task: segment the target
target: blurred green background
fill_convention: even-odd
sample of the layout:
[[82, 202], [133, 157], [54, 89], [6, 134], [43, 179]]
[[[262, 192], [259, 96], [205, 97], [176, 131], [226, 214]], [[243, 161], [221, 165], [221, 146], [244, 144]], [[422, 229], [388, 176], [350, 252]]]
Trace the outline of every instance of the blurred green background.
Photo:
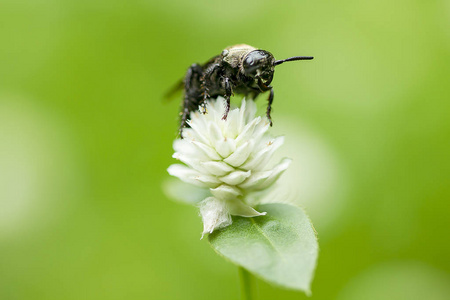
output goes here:
[[[320, 254], [312, 290], [314, 299], [450, 299], [450, 183], [449, 135], [450, 1], [387, 0], [375, 1], [240, 1], [70, 0], [0, 0], [0, 299], [238, 299], [239, 291], [236, 267], [216, 255], [205, 240], [199, 241], [202, 225], [196, 208], [169, 201], [160, 188], [168, 177], [166, 169], [173, 161], [171, 144], [176, 135], [180, 100], [164, 104], [162, 96], [194, 62], [204, 62], [230, 44], [245, 43], [271, 51], [277, 59], [298, 55], [315, 55], [314, 61], [289, 63], [278, 67], [273, 84], [275, 91], [273, 133], [287, 135], [283, 154], [296, 159], [284, 180], [298, 187], [297, 200], [309, 213], [319, 235]], [[279, 289], [259, 281], [259, 299], [307, 299], [303, 294]], [[257, 104], [263, 111], [266, 95]]]

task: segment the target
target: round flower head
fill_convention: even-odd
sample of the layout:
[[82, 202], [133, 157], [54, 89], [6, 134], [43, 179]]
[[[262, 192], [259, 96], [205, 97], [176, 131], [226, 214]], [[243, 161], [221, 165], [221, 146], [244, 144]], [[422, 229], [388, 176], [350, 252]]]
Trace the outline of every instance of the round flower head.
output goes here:
[[227, 120], [222, 120], [226, 100], [220, 97], [215, 101], [206, 103], [206, 114], [199, 112], [192, 112], [188, 124], [191, 128], [183, 128], [182, 139], [175, 140], [173, 146], [175, 152], [173, 157], [184, 163], [171, 165], [168, 169], [169, 174], [177, 177], [183, 181], [209, 190], [210, 196], [199, 203], [200, 211], [204, 225], [203, 234], [212, 232], [216, 229], [228, 226], [232, 223], [231, 215], [250, 217], [265, 215], [265, 212], [258, 212], [249, 205], [247, 197], [250, 193], [264, 190], [271, 186], [288, 167], [292, 160], [284, 158], [279, 164], [272, 167], [268, 166], [269, 160], [276, 149], [283, 144], [283, 137], [272, 138], [267, 132], [270, 124], [259, 116], [255, 118], [256, 106], [253, 101], [242, 101], [241, 107], [230, 111]]

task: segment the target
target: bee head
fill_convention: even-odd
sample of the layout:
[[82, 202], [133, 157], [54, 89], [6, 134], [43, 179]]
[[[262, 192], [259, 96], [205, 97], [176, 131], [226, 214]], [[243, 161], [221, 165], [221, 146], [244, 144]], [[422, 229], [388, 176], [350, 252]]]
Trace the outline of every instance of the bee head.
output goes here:
[[253, 50], [247, 54], [244, 58], [242, 65], [242, 71], [245, 76], [253, 78], [261, 90], [265, 90], [269, 89], [269, 86], [273, 79], [274, 71], [274, 67], [285, 62], [301, 60], [310, 60], [314, 57], [306, 56], [296, 56], [281, 60], [275, 60], [273, 56], [270, 52], [263, 50]]
[[253, 78], [259, 82], [266, 86], [270, 85], [273, 78], [275, 64], [275, 60], [273, 56], [270, 52], [263, 50], [255, 50], [248, 53], [243, 60], [242, 69], [245, 76]]

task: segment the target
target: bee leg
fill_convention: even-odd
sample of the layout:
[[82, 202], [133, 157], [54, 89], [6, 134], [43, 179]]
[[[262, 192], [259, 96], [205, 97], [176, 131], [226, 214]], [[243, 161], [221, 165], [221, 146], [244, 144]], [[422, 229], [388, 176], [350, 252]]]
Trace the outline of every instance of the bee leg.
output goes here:
[[183, 109], [181, 113], [180, 112], [181, 117], [179, 129], [179, 134], [181, 138], [182, 136], [182, 129], [188, 124], [186, 123], [189, 113], [190, 113], [189, 106], [190, 100], [188, 96], [189, 95], [185, 95], [183, 103]]
[[200, 80], [201, 84], [201, 89], [203, 98], [200, 104], [201, 108], [201, 111], [204, 115], [207, 111], [206, 110], [206, 101], [210, 98], [209, 91], [209, 83], [211, 75], [219, 68], [219, 64], [214, 64], [210, 66], [204, 71], [202, 78], [201, 76]]
[[202, 94], [203, 98], [200, 103], [200, 109], [203, 114], [206, 114], [206, 102], [209, 97], [210, 97], [209, 92], [209, 88], [207, 87], [206, 80], [205, 76], [202, 76], [201, 79], [201, 86]]
[[270, 93], [268, 99], [268, 104], [267, 108], [266, 115], [270, 123], [270, 127], [271, 126], [273, 125], [270, 113], [271, 113], [271, 106], [273, 102], [274, 96], [274, 92], [272, 87], [270, 90]]
[[230, 109], [230, 98], [232, 94], [232, 90], [229, 78], [225, 77], [223, 83], [225, 91], [225, 93], [224, 97], [226, 101], [226, 105], [225, 112], [222, 118], [222, 120], [226, 120]]
[[202, 74], [202, 67], [198, 64], [192, 64], [188, 70], [185, 77], [184, 82], [185, 90], [184, 99], [182, 107], [180, 123], [179, 129], [179, 133], [180, 137], [182, 137], [181, 133], [183, 128], [187, 126], [186, 122], [188, 118], [190, 112], [196, 109], [197, 107], [196, 103], [196, 99], [189, 95], [199, 89], [198, 83]]

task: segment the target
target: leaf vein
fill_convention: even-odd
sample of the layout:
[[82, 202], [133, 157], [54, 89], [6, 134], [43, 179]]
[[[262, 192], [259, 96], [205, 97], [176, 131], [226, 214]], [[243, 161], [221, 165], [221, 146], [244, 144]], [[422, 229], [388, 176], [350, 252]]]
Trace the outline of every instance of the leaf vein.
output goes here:
[[282, 255], [281, 253], [277, 248], [272, 242], [270, 239], [265, 233], [256, 223], [253, 218], [250, 218], [250, 219], [257, 230], [266, 238], [270, 245], [275, 251], [282, 260], [285, 261], [285, 259]]

